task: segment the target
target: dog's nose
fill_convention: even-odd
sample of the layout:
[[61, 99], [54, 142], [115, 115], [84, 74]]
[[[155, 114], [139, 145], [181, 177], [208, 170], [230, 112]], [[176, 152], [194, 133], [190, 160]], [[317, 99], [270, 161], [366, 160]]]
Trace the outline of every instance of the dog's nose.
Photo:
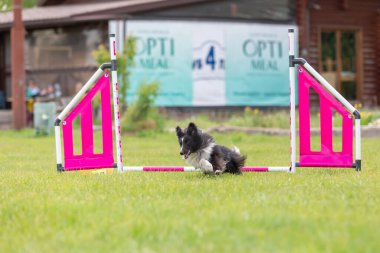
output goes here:
[[183, 153], [184, 152], [180, 151], [180, 155], [183, 155]]

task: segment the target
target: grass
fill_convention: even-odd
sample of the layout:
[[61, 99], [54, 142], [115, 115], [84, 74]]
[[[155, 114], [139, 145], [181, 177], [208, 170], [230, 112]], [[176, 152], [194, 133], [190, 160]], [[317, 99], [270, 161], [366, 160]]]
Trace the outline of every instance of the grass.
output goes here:
[[[278, 173], [246, 173], [241, 176], [224, 175], [220, 177], [204, 176], [198, 173], [147, 173], [135, 172], [109, 175], [74, 173], [56, 174], [55, 169], [54, 141], [52, 137], [35, 138], [30, 130], [20, 132], [6, 131], [0, 133], [0, 252], [307, 252], [376, 252], [380, 247], [378, 237], [380, 233], [379, 138], [363, 139], [363, 170], [360, 174], [348, 169], [299, 169], [296, 174]], [[133, 136], [123, 136], [124, 161], [130, 165], [182, 165], [178, 152], [178, 145], [173, 133], [161, 133], [143, 137]], [[248, 165], [287, 165], [289, 156], [288, 137], [274, 137], [234, 133], [214, 136], [217, 141], [228, 146], [235, 144], [248, 155]]]

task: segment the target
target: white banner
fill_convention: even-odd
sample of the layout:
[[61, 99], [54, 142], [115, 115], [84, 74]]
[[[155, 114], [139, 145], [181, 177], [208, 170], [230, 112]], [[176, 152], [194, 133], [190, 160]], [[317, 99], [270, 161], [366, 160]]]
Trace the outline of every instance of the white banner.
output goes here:
[[193, 37], [193, 105], [198, 106], [207, 106], [224, 105], [226, 104], [225, 85], [225, 47], [223, 25], [210, 24], [206, 24], [199, 27], [199, 29], [194, 30]]

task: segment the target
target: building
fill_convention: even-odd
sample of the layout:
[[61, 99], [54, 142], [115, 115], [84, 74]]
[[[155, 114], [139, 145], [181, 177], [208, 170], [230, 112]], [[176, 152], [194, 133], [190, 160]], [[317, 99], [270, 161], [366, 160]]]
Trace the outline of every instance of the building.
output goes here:
[[[107, 42], [109, 20], [149, 20], [168, 21], [179, 20], [187, 22], [211, 22], [278, 24], [297, 25], [299, 32], [299, 55], [305, 58], [341, 92], [353, 102], [360, 102], [369, 106], [380, 105], [380, 70], [377, 66], [380, 62], [380, 43], [376, 43], [380, 38], [380, 2], [376, 0], [273, 0], [269, 1], [255, 0], [136, 0], [114, 1], [86, 0], [41, 0], [38, 7], [24, 10], [23, 14], [26, 30], [26, 66], [27, 79], [35, 79], [41, 87], [57, 82], [61, 85], [63, 96], [69, 96], [75, 92], [75, 83], [85, 81], [97, 67], [90, 54], [99, 44]], [[0, 14], [0, 90], [5, 94], [5, 98], [10, 98], [10, 30], [12, 19], [12, 13]], [[11, 104], [7, 103], [5, 107], [9, 108]]]
[[297, 1], [297, 15], [296, 20], [300, 31], [299, 44], [301, 55], [309, 61], [314, 66], [344, 95], [349, 99], [358, 101], [366, 105], [379, 105], [380, 101], [380, 72], [378, 66], [380, 58], [380, 43], [378, 43], [380, 36], [380, 1], [372, 0], [355, 1], [351, 0], [320, 0], [310, 1], [304, 0], [302, 1]]

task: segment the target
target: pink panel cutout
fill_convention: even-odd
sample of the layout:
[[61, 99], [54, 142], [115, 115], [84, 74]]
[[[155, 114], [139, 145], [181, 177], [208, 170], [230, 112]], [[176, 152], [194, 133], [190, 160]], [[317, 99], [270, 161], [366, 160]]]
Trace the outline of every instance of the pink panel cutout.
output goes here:
[[[65, 170], [93, 169], [94, 168], [112, 168], [114, 163], [113, 153], [112, 130], [111, 98], [110, 89], [110, 79], [109, 74], [107, 71], [97, 82], [94, 86], [68, 115], [63, 121], [62, 125], [63, 137], [64, 157], [65, 161], [64, 166]], [[93, 128], [92, 109], [92, 101], [94, 97], [99, 91], [101, 95], [102, 139], [103, 149], [101, 154], [94, 154]], [[74, 155], [73, 148], [73, 120], [80, 114], [82, 145], [82, 155]]]
[[[302, 67], [298, 65], [298, 78], [299, 100], [299, 122], [300, 144], [300, 158], [299, 167], [352, 167], [353, 161], [353, 120], [351, 114], [329, 93]], [[311, 89], [315, 90], [320, 99], [320, 116], [321, 150], [317, 152], [311, 151], [310, 142], [310, 119], [309, 90]], [[333, 108], [343, 117], [342, 126], [342, 152], [336, 152], [333, 151], [332, 121], [333, 115]]]

